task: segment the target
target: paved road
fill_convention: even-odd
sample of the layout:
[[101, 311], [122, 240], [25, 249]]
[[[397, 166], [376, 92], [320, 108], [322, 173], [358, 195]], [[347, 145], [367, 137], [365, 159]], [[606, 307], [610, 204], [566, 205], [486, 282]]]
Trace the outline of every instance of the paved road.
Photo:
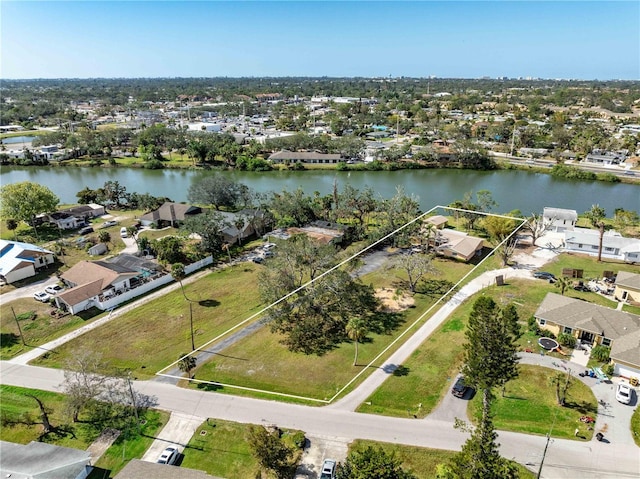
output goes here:
[[[428, 418], [421, 420], [376, 416], [329, 408], [318, 408], [179, 388], [166, 384], [150, 381], [145, 382], [133, 381], [136, 391], [154, 398], [158, 408], [183, 414], [190, 417], [212, 417], [244, 423], [263, 424], [276, 424], [282, 427], [300, 429], [313, 436], [329, 436], [340, 440], [349, 441], [358, 438], [449, 450], [459, 450], [467, 435], [452, 428], [452, 423]], [[640, 470], [640, 452], [634, 444], [592, 441], [588, 442], [554, 439], [547, 452], [543, 477], [548, 478], [571, 479], [579, 476], [586, 479], [637, 477]], [[0, 362], [0, 383], [56, 391], [63, 380], [63, 371], [22, 365]], [[545, 437], [506, 432], [500, 432], [501, 452], [504, 456], [524, 464], [528, 462], [533, 470], [537, 467], [546, 441]]]

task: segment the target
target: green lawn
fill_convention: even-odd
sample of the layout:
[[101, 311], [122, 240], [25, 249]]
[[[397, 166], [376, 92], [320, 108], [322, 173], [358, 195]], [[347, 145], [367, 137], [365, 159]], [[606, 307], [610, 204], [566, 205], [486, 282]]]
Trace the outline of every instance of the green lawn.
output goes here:
[[[97, 318], [90, 314], [105, 314], [96, 310], [84, 311], [81, 316], [70, 315], [55, 319], [50, 313], [54, 308], [48, 303], [44, 304], [28, 296], [5, 304], [0, 309], [0, 332], [1, 336], [0, 359], [5, 360], [10, 359], [78, 328]], [[19, 330], [12, 312], [16, 314], [26, 345], [22, 343]]]
[[[198, 469], [219, 477], [232, 478], [251, 478], [258, 477], [260, 469], [258, 462], [251, 453], [249, 445], [246, 439], [249, 425], [215, 419], [207, 419], [196, 431], [183, 452], [184, 456], [181, 466], [188, 468]], [[292, 447], [292, 435], [284, 429], [282, 438]], [[296, 458], [300, 457], [302, 451], [297, 449]]]
[[[0, 413], [12, 416], [17, 416], [28, 413], [34, 417], [39, 417], [39, 409], [35, 400], [25, 394], [31, 394], [39, 398], [50, 411], [49, 415], [52, 425], [65, 428], [67, 434], [49, 434], [43, 440], [47, 443], [84, 450], [100, 435], [102, 429], [88, 422], [71, 423], [64, 413], [64, 395], [58, 393], [0, 385]], [[128, 460], [141, 457], [151, 444], [157, 434], [167, 422], [169, 417], [169, 413], [153, 410], [142, 411], [140, 418], [146, 422], [141, 426], [141, 435], [131, 431], [125, 441], [124, 436], [119, 437], [95, 465], [101, 468], [111, 470], [112, 476], [124, 466]], [[33, 426], [20, 425], [12, 427], [2, 427], [2, 440], [22, 444], [26, 444], [32, 441], [37, 441], [42, 429], [39, 425]], [[123, 461], [123, 443], [125, 448]]]
[[[476, 295], [458, 307], [446, 322], [431, 335], [410, 357], [402, 366], [401, 374], [390, 376], [357, 410], [362, 412], [402, 417], [406, 417], [408, 410], [421, 418], [430, 413], [448, 391], [451, 378], [457, 374], [462, 363], [462, 349], [466, 322]], [[548, 292], [559, 293], [559, 289], [552, 284], [541, 280], [510, 280], [504, 287], [492, 286], [479, 293], [492, 296], [499, 305], [512, 302], [516, 305], [524, 334], [519, 343], [522, 350], [529, 348], [537, 349], [537, 337], [527, 330], [527, 320], [532, 316]], [[596, 294], [567, 290], [565, 296], [585, 299], [594, 303], [610, 307], [611, 303], [608, 299]], [[553, 352], [558, 358], [565, 357]], [[563, 268], [562, 263], [556, 267]]]
[[640, 447], [640, 408], [636, 407], [631, 420], [631, 429], [633, 438], [636, 444]]
[[[191, 351], [189, 316], [189, 306], [181, 291], [178, 289], [121, 316], [103, 326], [67, 343], [37, 360], [37, 364], [49, 367], [62, 367], [66, 359], [74, 354], [79, 349], [89, 349], [102, 352], [103, 359], [111, 362], [115, 367], [131, 369], [136, 378], [147, 379], [177, 359], [179, 355]], [[259, 301], [255, 292], [258, 266], [252, 265], [243, 266], [215, 271], [194, 283], [184, 286], [187, 297], [193, 301], [193, 321], [196, 347], [201, 345], [258, 311]]]
[[[356, 440], [348, 446], [350, 451], [356, 449], [363, 449], [369, 446], [376, 448], [381, 446], [387, 453], [393, 453], [402, 463], [403, 470], [410, 471], [419, 479], [434, 479], [436, 472], [436, 467], [440, 464], [446, 463], [452, 459], [456, 453], [451, 451], [393, 444], [364, 440]], [[518, 468], [521, 479], [532, 479], [536, 476], [523, 466], [518, 464]]]
[[[578, 421], [581, 416], [588, 415], [593, 417], [597, 416], [597, 401], [590, 388], [577, 379], [573, 380], [568, 393], [565, 407], [558, 406], [555, 395], [555, 387], [550, 384], [549, 379], [554, 373], [553, 369], [529, 365], [520, 365], [520, 378], [507, 383], [505, 397], [501, 396], [500, 392], [496, 392], [496, 398], [493, 405], [494, 416], [494, 424], [497, 429], [543, 435], [549, 433], [553, 437], [574, 439], [574, 430], [580, 428], [579, 439], [590, 441], [594, 430], [588, 430], [585, 424]], [[470, 411], [475, 420], [479, 420], [482, 413], [482, 395], [479, 391], [470, 403]]]

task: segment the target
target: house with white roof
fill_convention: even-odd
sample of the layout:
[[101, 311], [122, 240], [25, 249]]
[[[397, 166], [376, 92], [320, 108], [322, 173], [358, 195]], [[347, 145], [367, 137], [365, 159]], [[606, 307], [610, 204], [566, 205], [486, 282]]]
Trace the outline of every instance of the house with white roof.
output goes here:
[[32, 244], [14, 241], [0, 240], [0, 280], [8, 284], [36, 275], [39, 270], [55, 262], [55, 256], [53, 252]]
[[[640, 239], [632, 238], [625, 238], [619, 233], [613, 230], [605, 231], [602, 240], [602, 256], [607, 258], [619, 260], [632, 263], [640, 262]], [[564, 243], [566, 252], [584, 253], [593, 256], [597, 256], [599, 251], [600, 237], [600, 231], [583, 228], [576, 228], [571, 231], [565, 231]]]

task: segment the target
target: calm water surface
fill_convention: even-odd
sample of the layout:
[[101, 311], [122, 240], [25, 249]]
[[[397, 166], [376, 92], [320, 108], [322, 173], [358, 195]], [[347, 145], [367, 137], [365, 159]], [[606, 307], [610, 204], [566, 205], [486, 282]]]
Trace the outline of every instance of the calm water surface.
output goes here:
[[109, 180], [117, 181], [130, 192], [149, 193], [155, 196], [166, 196], [177, 202], [188, 201], [188, 189], [192, 182], [205, 175], [225, 174], [259, 192], [291, 190], [301, 187], [308, 195], [316, 191], [325, 195], [332, 191], [335, 180], [340, 188], [348, 183], [359, 189], [370, 186], [378, 197], [392, 197], [398, 186], [403, 186], [406, 192], [419, 197], [421, 207], [424, 211], [436, 205], [446, 205], [463, 197], [468, 191], [489, 190], [498, 204], [494, 211], [507, 212], [518, 208], [525, 214], [542, 211], [544, 205], [574, 209], [582, 213], [598, 202], [610, 216], [617, 207], [640, 211], [640, 185], [561, 179], [544, 174], [513, 170], [492, 171], [452, 170], [420, 170], [343, 172], [318, 170], [304, 171], [245, 172], [237, 171], [227, 172], [176, 170], [150, 170], [126, 168], [86, 168], [64, 167], [35, 168], [27, 167], [1, 167], [0, 180], [2, 184], [24, 181], [32, 181], [45, 185], [58, 195], [62, 203], [77, 203], [76, 193], [86, 187], [96, 189]]

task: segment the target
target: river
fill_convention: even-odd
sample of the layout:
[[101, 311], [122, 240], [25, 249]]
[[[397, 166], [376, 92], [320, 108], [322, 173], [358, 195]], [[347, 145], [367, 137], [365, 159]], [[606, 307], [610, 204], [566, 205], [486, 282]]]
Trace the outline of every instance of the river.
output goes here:
[[594, 203], [604, 207], [609, 217], [617, 207], [640, 212], [640, 185], [562, 179], [545, 174], [516, 170], [481, 171], [440, 169], [420, 170], [339, 172], [332, 170], [252, 172], [235, 171], [225, 172], [186, 170], [149, 170], [129, 168], [25, 167], [1, 167], [0, 182], [4, 184], [25, 181], [31, 181], [47, 186], [66, 204], [77, 203], [76, 193], [86, 187], [96, 189], [109, 180], [117, 181], [130, 192], [149, 193], [155, 196], [166, 196], [177, 202], [188, 202], [188, 189], [193, 181], [205, 175], [225, 174], [259, 192], [293, 190], [300, 187], [308, 194], [318, 191], [322, 194], [331, 193], [335, 179], [340, 187], [348, 183], [359, 190], [369, 185], [379, 197], [387, 198], [393, 196], [398, 185], [403, 186], [406, 193], [418, 196], [422, 210], [426, 210], [436, 205], [445, 205], [462, 198], [468, 191], [489, 190], [498, 204], [494, 211], [505, 212], [518, 209], [524, 214], [541, 211], [546, 206], [574, 209], [580, 213], [588, 210]]

